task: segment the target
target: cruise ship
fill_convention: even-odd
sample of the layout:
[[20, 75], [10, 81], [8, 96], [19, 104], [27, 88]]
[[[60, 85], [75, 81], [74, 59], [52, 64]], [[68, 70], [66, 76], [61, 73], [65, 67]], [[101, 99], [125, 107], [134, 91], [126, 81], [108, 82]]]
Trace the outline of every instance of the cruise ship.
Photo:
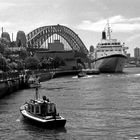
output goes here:
[[125, 47], [125, 44], [118, 41], [116, 40], [118, 39], [112, 39], [111, 36], [111, 29], [108, 22], [106, 29], [102, 32], [102, 38], [100, 43], [98, 43], [95, 49], [94, 54], [94, 67], [100, 70], [100, 72], [107, 73], [113, 73], [122, 72], [126, 62], [127, 58], [126, 53], [126, 49], [127, 51], [128, 47]]

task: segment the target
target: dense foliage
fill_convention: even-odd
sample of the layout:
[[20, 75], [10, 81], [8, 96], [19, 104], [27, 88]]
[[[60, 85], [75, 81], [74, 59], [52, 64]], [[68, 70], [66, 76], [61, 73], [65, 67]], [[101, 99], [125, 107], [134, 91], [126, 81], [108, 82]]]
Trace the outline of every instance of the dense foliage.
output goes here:
[[41, 66], [41, 64], [38, 58], [36, 57], [29, 57], [25, 59], [25, 65], [26, 69], [39, 69]]
[[7, 62], [5, 57], [3, 57], [0, 53], [0, 70], [5, 71], [11, 70], [10, 69], [10, 67]]
[[[39, 58], [32, 55], [34, 53], [30, 54], [32, 52], [28, 52], [26, 49], [27, 42], [25, 33], [22, 31], [18, 31], [16, 41], [10, 41], [10, 37], [8, 33], [4, 32], [1, 39], [0, 37], [0, 70], [3, 71], [7, 71], [28, 69], [32, 70], [39, 69], [55, 69], [60, 67], [61, 66], [66, 66], [66, 64], [67, 60], [63, 60], [63, 58], [59, 57], [53, 57], [55, 58], [49, 57], [47, 57], [40, 59]], [[80, 55], [82, 55], [77, 53], [78, 57]], [[81, 68], [81, 65], [78, 66]], [[81, 63], [80, 61], [77, 63]]]

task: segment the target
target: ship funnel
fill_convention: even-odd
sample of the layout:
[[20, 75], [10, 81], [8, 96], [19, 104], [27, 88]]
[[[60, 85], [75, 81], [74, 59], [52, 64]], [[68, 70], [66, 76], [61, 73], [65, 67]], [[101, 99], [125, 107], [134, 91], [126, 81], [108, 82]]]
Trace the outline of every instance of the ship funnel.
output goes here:
[[104, 30], [102, 33], [102, 39], [106, 40], [106, 32]]

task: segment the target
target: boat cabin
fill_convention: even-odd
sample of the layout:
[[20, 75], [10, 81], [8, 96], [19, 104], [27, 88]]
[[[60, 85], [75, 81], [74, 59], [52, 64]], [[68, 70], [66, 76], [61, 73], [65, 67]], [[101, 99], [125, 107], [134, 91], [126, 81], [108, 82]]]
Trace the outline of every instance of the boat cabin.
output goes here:
[[46, 100], [46, 96], [43, 96], [43, 100], [38, 100], [40, 99], [36, 100], [31, 99], [28, 104], [28, 112], [35, 115], [44, 116], [52, 116], [56, 115], [56, 107], [54, 103], [51, 103], [47, 98]]

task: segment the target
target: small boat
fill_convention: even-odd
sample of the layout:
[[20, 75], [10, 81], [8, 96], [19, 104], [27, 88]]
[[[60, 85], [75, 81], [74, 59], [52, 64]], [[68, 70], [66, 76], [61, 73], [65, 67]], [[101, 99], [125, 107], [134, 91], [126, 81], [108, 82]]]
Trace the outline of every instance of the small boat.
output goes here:
[[95, 75], [100, 74], [100, 71], [97, 69], [83, 69], [82, 71], [89, 75]]
[[20, 111], [23, 116], [26, 120], [30, 120], [28, 121], [35, 123], [33, 124], [41, 125], [39, 126], [49, 128], [60, 127], [64, 127], [66, 123], [66, 119], [63, 117], [58, 114], [60, 113], [57, 113], [56, 106], [55, 104], [49, 101], [50, 100], [45, 97], [47, 96], [43, 96], [42, 99], [38, 98], [38, 90], [36, 90], [36, 99], [32, 99], [28, 102], [27, 102], [23, 105], [20, 107]]
[[31, 88], [41, 87], [41, 84], [39, 83], [37, 83], [33, 82], [35, 83], [30, 83], [27, 85]]
[[37, 76], [30, 76], [30, 78], [28, 80], [28, 87], [32, 88], [41, 87], [41, 85], [39, 81], [40, 78]]
[[86, 75], [86, 73], [82, 71], [80, 72], [79, 72], [77, 76], [80, 78], [81, 77], [87, 76]]

